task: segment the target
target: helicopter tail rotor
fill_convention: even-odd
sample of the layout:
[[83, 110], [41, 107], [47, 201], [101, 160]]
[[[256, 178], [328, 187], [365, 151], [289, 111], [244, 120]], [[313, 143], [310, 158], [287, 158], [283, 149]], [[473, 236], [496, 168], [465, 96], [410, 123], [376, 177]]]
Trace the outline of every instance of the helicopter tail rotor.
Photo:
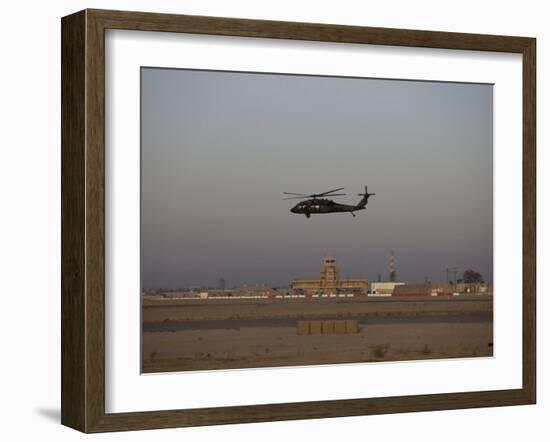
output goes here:
[[368, 202], [369, 197], [375, 195], [375, 193], [368, 193], [368, 188], [366, 184], [365, 187], [365, 192], [363, 193], [359, 193], [358, 196], [362, 196], [363, 197], [359, 203], [358, 202], [357, 208], [364, 208]]
[[368, 187], [366, 184], [365, 189], [365, 193], [359, 193], [358, 196], [363, 196], [367, 197], [367, 200], [369, 196], [377, 195], [374, 193], [368, 193]]

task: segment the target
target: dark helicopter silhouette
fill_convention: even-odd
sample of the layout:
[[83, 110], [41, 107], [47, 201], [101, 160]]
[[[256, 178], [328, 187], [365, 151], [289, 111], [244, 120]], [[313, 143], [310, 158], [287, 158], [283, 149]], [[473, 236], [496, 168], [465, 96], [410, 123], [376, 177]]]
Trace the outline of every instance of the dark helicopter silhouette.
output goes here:
[[367, 186], [365, 186], [365, 193], [358, 194], [358, 196], [364, 196], [357, 205], [340, 204], [328, 199], [321, 197], [331, 197], [345, 195], [344, 193], [332, 193], [345, 189], [343, 188], [333, 189], [333, 190], [317, 194], [308, 195], [296, 193], [284, 192], [282, 193], [286, 195], [296, 195], [283, 200], [296, 199], [308, 199], [297, 204], [289, 210], [293, 213], [304, 214], [308, 219], [313, 214], [349, 212], [355, 217], [355, 211], [363, 210], [367, 204], [369, 197], [375, 195], [374, 193], [368, 193]]

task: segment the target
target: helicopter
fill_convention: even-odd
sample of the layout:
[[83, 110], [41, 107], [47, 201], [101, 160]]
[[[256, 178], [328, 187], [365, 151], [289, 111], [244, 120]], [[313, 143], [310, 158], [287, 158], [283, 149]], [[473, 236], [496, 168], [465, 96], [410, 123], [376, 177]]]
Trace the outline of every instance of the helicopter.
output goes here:
[[364, 197], [355, 205], [343, 204], [337, 203], [332, 200], [322, 197], [330, 197], [346, 195], [345, 193], [334, 193], [342, 190], [345, 188], [338, 188], [322, 193], [309, 195], [289, 192], [282, 192], [286, 195], [294, 195], [287, 198], [283, 198], [283, 200], [296, 199], [308, 199], [305, 201], [300, 202], [290, 209], [290, 212], [298, 214], [304, 214], [308, 219], [313, 214], [337, 213], [342, 212], [350, 212], [355, 218], [355, 213], [354, 212], [365, 209], [369, 198], [376, 194], [368, 192], [367, 186], [365, 186], [365, 192], [357, 195]]

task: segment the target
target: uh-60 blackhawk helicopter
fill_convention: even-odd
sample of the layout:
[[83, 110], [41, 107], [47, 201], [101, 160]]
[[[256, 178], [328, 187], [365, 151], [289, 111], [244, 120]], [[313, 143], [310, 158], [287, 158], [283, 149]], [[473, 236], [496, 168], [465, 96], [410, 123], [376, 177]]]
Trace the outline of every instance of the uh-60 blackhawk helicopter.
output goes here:
[[295, 199], [308, 199], [305, 201], [300, 202], [290, 209], [290, 212], [298, 214], [304, 214], [308, 219], [313, 214], [337, 213], [342, 212], [349, 212], [354, 216], [356, 211], [363, 210], [367, 204], [369, 197], [375, 195], [374, 193], [368, 193], [367, 186], [365, 186], [365, 193], [359, 193], [358, 196], [364, 197], [355, 205], [343, 204], [337, 203], [332, 200], [323, 197], [330, 197], [347, 195], [343, 193], [333, 193], [343, 190], [344, 188], [333, 189], [333, 190], [317, 194], [308, 195], [288, 192], [282, 192], [286, 195], [295, 195], [288, 198], [283, 198], [284, 200]]

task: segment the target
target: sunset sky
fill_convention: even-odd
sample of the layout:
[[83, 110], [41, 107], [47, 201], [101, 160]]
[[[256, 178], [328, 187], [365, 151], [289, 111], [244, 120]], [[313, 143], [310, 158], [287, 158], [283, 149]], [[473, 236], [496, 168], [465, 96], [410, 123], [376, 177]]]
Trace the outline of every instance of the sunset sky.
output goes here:
[[[445, 280], [445, 267], [458, 267], [459, 272], [473, 268], [492, 281], [493, 251], [493, 131], [493, 85], [165, 69], [141, 68], [142, 117], [141, 152], [142, 181], [141, 232], [142, 284], [144, 288], [203, 286], [216, 286], [223, 276], [228, 286], [265, 283], [274, 286], [287, 286], [293, 278], [317, 278], [323, 256], [335, 255], [342, 277], [375, 279], [379, 273], [387, 279], [390, 249], [395, 251], [398, 279], [408, 282]], [[283, 201], [283, 192], [316, 193], [343, 186], [347, 195], [333, 198], [340, 203], [357, 204], [366, 184], [375, 195], [355, 218], [348, 213], [313, 215], [309, 218], [288, 212], [298, 200]]]

